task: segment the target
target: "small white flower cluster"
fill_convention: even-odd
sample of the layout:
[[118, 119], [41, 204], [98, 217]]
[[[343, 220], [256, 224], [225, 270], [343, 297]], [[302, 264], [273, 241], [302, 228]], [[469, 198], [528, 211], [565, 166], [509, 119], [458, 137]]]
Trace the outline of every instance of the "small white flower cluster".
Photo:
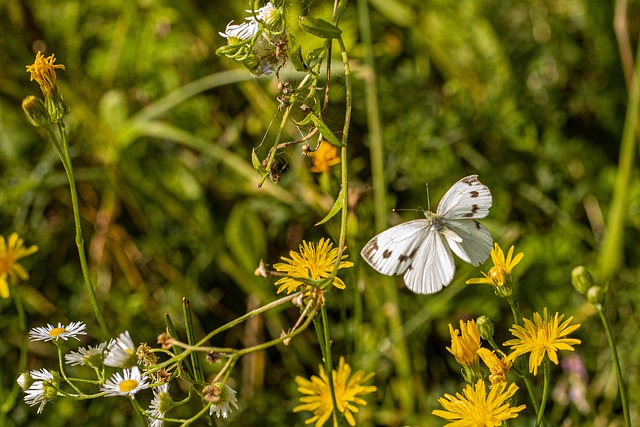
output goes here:
[[[141, 372], [136, 364], [137, 358], [136, 347], [128, 331], [124, 331], [116, 338], [94, 346], [82, 347], [65, 355], [65, 363], [72, 366], [90, 366], [99, 371], [105, 366], [122, 368], [122, 371], [113, 373], [100, 387], [103, 396], [121, 396], [134, 399], [137, 393], [153, 386], [153, 379], [145, 372]], [[22, 373], [16, 381], [24, 391], [24, 401], [31, 406], [38, 406], [37, 413], [40, 414], [46, 404], [54, 400], [58, 395], [62, 380], [59, 374], [43, 369]], [[54, 342], [58, 347], [62, 340], [66, 341], [72, 338], [80, 340], [79, 335], [84, 335], [86, 326], [83, 322], [72, 322], [66, 326], [59, 322], [57, 326], [36, 327], [28, 331], [31, 341]], [[153, 398], [146, 413], [150, 427], [162, 427], [166, 413], [177, 404], [171, 399], [168, 382], [153, 388]], [[230, 386], [226, 386], [221, 391], [217, 400], [210, 405], [209, 414], [227, 418], [233, 407], [238, 408], [236, 393]]]
[[236, 24], [232, 20], [226, 27], [225, 32], [218, 33], [227, 40], [227, 45], [218, 49], [217, 54], [225, 56], [240, 62], [255, 76], [266, 75], [277, 71], [285, 65], [287, 57], [286, 51], [287, 37], [284, 30], [283, 10], [274, 6], [271, 2], [256, 10], [246, 10], [251, 16], [245, 18], [244, 22]]
[[[221, 36], [227, 39], [230, 44], [235, 44], [242, 41], [248, 40], [254, 37], [260, 29], [260, 23], [263, 23], [268, 29], [275, 29], [278, 24], [280, 11], [269, 1], [266, 5], [255, 11], [255, 15], [245, 18], [245, 22], [238, 24], [234, 24], [232, 20], [226, 27], [224, 32], [218, 32]], [[253, 14], [253, 10], [246, 10], [247, 13]]]

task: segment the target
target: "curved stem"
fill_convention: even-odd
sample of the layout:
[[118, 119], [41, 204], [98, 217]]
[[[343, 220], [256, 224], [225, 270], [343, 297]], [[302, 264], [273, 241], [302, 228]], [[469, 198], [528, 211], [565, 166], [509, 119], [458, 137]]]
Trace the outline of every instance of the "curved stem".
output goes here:
[[82, 233], [80, 214], [77, 193], [72, 164], [69, 152], [69, 147], [65, 127], [63, 122], [59, 122], [58, 127], [62, 143], [59, 152], [69, 182], [76, 233], [75, 239], [84, 280], [93, 310], [102, 332], [105, 339], [109, 338], [109, 332], [105, 321], [97, 302], [95, 292], [89, 273], [88, 265], [84, 248], [84, 241]]
[[611, 352], [616, 374], [623, 411], [626, 426], [631, 427], [628, 400], [626, 392], [626, 388], [622, 374], [616, 345], [610, 326], [609, 322], [605, 315], [604, 310], [601, 306], [597, 306], [599, 315], [605, 331]]

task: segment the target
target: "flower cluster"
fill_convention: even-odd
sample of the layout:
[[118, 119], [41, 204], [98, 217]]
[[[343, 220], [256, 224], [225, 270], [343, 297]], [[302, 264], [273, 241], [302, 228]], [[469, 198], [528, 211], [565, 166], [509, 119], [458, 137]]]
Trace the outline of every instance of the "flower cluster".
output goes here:
[[[137, 351], [129, 331], [125, 331], [115, 338], [95, 346], [81, 347], [64, 355], [64, 359], [67, 365], [76, 366], [89, 366], [97, 376], [95, 380], [79, 379], [72, 379], [64, 372], [64, 365], [60, 364], [61, 373], [41, 369], [22, 373], [17, 380], [18, 385], [24, 390], [24, 401], [31, 406], [38, 406], [37, 412], [41, 413], [46, 404], [52, 401], [58, 396], [74, 397], [80, 399], [86, 399], [104, 396], [126, 397], [132, 400], [142, 391], [153, 388], [153, 396], [149, 408], [143, 412], [151, 427], [161, 427], [169, 410], [181, 404], [173, 401], [169, 392], [169, 383], [155, 384], [156, 379], [169, 381], [169, 377], [163, 378], [159, 373], [164, 371], [157, 369], [153, 372], [142, 370], [136, 363], [147, 366], [151, 360], [156, 360], [152, 349], [144, 343], [140, 344]], [[60, 351], [64, 342], [79, 340], [81, 335], [85, 335], [86, 325], [82, 322], [72, 322], [66, 325], [59, 322], [56, 326], [34, 327], [29, 332], [31, 341], [54, 342]], [[227, 418], [234, 408], [238, 408], [236, 393], [230, 386], [214, 383], [203, 390], [204, 399], [209, 402], [209, 414]], [[99, 384], [99, 393], [85, 395], [74, 383], [79, 381]], [[106, 366], [120, 369], [108, 377], [104, 376]], [[77, 393], [62, 391], [65, 384], [69, 386]], [[141, 408], [136, 404], [135, 409]], [[190, 395], [183, 403], [189, 400]]]

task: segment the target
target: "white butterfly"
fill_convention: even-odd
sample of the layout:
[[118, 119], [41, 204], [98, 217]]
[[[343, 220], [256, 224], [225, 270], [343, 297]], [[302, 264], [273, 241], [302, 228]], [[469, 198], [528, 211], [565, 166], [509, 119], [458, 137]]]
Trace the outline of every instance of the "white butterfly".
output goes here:
[[489, 231], [474, 219], [486, 217], [492, 204], [492, 196], [489, 188], [479, 182], [476, 175], [470, 175], [460, 180], [451, 187], [442, 198], [435, 213], [428, 211], [424, 212], [426, 219], [413, 220], [395, 226], [373, 237], [364, 247], [361, 252], [362, 257], [377, 271], [386, 275], [403, 275], [406, 286], [416, 294], [431, 294], [439, 291], [454, 279], [455, 266], [451, 251], [464, 261], [477, 266], [486, 260], [492, 247], [493, 241]]

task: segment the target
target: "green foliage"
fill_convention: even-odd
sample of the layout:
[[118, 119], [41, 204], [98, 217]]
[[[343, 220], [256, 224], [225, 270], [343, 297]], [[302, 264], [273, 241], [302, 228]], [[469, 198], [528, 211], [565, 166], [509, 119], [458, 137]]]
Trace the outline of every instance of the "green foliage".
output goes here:
[[[550, 424], [580, 425], [602, 418], [610, 425], [624, 425], [608, 346], [595, 310], [571, 288], [571, 270], [585, 264], [596, 276], [616, 178], [627, 97], [612, 21], [613, 5], [603, 1], [369, 1], [376, 71], [364, 67], [365, 47], [359, 37], [357, 2], [349, 2], [339, 25], [332, 24], [330, 3], [283, 4], [293, 18], [312, 10], [315, 17], [288, 21], [296, 61], [268, 77], [253, 78], [243, 65], [214, 54], [227, 41], [218, 35], [232, 19], [240, 22], [250, 2], [78, 1], [57, 2], [8, 0], [0, 4], [2, 66], [0, 74], [0, 235], [16, 232], [41, 250], [23, 262], [31, 277], [21, 288], [27, 328], [54, 322], [85, 321], [90, 336], [100, 337], [78, 263], [69, 189], [62, 165], [42, 129], [30, 126], [21, 109], [22, 98], [38, 93], [25, 68], [39, 49], [67, 67], [58, 73], [58, 87], [72, 111], [66, 119], [90, 270], [99, 303], [112, 333], [130, 330], [135, 342], [154, 344], [169, 313], [183, 339], [182, 298], [190, 299], [197, 339], [252, 309], [276, 299], [274, 282], [253, 274], [260, 262], [273, 265], [303, 240], [316, 241], [322, 236], [340, 237], [335, 213], [348, 208], [347, 254], [356, 267], [342, 274], [347, 290], [332, 290], [326, 306], [332, 323], [334, 361], [343, 353], [352, 367], [376, 373], [377, 392], [367, 396], [358, 426], [443, 425], [430, 414], [441, 395], [459, 390], [459, 369], [444, 348], [450, 344], [447, 325], [485, 314], [502, 327], [497, 343], [508, 340], [509, 307], [498, 302], [489, 287], [463, 285], [469, 277], [479, 277], [478, 269], [459, 264], [454, 282], [440, 294], [416, 297], [397, 282], [374, 273], [359, 257], [360, 248], [375, 234], [370, 158], [371, 138], [367, 115], [372, 107], [363, 83], [375, 73], [384, 144], [384, 180], [388, 207], [402, 209], [435, 207], [443, 192], [461, 177], [476, 172], [495, 197], [490, 216], [483, 222], [504, 249], [513, 244], [526, 255], [518, 268], [518, 300], [523, 314], [544, 308], [575, 316], [582, 345], [576, 348], [589, 378], [586, 413], [566, 396], [571, 377], [553, 364], [559, 396], [547, 405]], [[290, 342], [243, 358], [232, 372], [241, 407], [220, 425], [302, 425], [305, 415], [291, 412], [299, 398], [292, 379], [317, 373], [322, 356], [311, 327]], [[337, 44], [333, 45], [330, 102], [324, 112], [325, 68], [316, 74], [318, 91], [300, 88], [286, 100], [296, 105], [308, 102], [309, 112], [292, 109], [290, 119], [281, 130], [277, 81], [297, 86], [305, 69], [321, 64], [324, 39], [343, 38], [350, 56], [354, 98], [349, 137], [349, 201], [342, 204], [339, 173], [312, 174], [298, 144], [282, 148], [267, 167], [268, 150], [281, 132], [283, 141], [300, 139], [312, 123], [332, 145], [341, 146], [345, 79]], [[624, 231], [619, 238], [620, 266], [606, 284], [608, 313], [614, 329], [630, 396], [639, 396], [639, 344], [629, 332], [637, 329], [640, 189], [638, 170], [632, 167], [626, 197]], [[60, 399], [39, 415], [24, 404], [20, 393], [0, 425], [95, 425], [97, 419], [114, 426], [134, 423], [131, 406], [116, 397], [83, 402]], [[288, 307], [215, 337], [215, 346], [247, 346], [277, 338], [297, 320], [298, 308]], [[11, 299], [0, 301], [1, 402], [19, 376], [20, 319]], [[27, 368], [55, 368], [56, 356], [51, 346], [31, 345]], [[387, 210], [389, 224], [422, 216]], [[276, 162], [283, 166], [279, 183], [269, 181]], [[525, 425], [536, 418], [529, 411], [511, 425]], [[201, 361], [210, 380], [220, 367]], [[630, 399], [636, 421], [639, 401]]]

